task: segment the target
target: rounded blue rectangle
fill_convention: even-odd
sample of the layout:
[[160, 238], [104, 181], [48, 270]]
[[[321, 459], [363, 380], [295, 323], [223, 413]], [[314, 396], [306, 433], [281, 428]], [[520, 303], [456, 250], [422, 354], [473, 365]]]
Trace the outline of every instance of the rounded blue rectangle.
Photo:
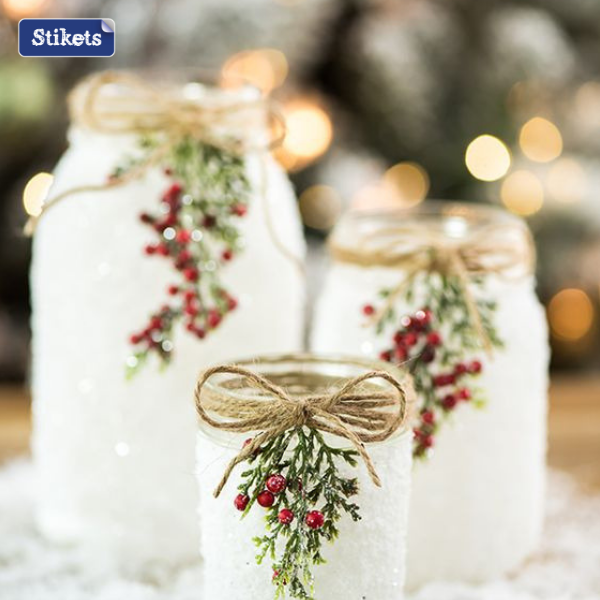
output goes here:
[[115, 28], [114, 21], [107, 19], [31, 19], [22, 19], [19, 23], [18, 33], [19, 55], [26, 57], [109, 57], [115, 54]]

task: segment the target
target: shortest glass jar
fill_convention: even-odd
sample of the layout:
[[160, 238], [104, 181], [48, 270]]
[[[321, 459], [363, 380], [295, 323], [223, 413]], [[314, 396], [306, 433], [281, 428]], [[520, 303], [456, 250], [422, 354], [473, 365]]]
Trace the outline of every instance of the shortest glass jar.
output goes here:
[[407, 523], [412, 461], [412, 436], [406, 427], [414, 394], [410, 377], [402, 370], [385, 363], [349, 358], [298, 355], [262, 358], [208, 370], [201, 376], [195, 396], [201, 424], [197, 445], [197, 471], [200, 493], [201, 549], [203, 572], [201, 597], [219, 600], [238, 598], [265, 600], [277, 597], [343, 599], [353, 598], [400, 599], [405, 577]]

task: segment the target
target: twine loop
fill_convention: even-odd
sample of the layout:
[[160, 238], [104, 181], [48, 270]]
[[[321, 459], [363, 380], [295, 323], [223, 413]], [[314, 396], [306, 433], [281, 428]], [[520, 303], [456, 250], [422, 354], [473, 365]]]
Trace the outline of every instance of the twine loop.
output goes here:
[[[302, 427], [307, 427], [348, 440], [361, 457], [374, 484], [380, 487], [381, 481], [364, 444], [386, 441], [406, 423], [408, 418], [408, 408], [414, 399], [414, 391], [409, 380], [400, 382], [385, 370], [373, 370], [348, 380], [336, 391], [299, 395], [274, 383], [264, 376], [241, 366], [231, 365], [222, 365], [205, 370], [200, 376], [195, 389], [195, 403], [200, 420], [216, 429], [238, 433], [259, 432], [237, 455], [228, 465], [214, 493], [215, 498], [219, 496], [236, 465], [253, 456], [264, 443], [289, 430]], [[244, 394], [234, 393], [226, 389], [205, 389], [206, 382], [216, 374], [236, 375], [246, 383]], [[391, 389], [377, 389], [363, 384], [378, 377], [390, 384]], [[309, 389], [316, 386], [310, 384], [311, 373], [301, 373]]]

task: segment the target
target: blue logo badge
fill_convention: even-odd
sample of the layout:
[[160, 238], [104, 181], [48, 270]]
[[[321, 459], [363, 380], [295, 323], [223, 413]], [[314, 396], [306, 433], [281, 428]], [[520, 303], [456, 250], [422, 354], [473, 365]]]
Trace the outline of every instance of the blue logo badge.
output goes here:
[[110, 19], [37, 19], [29, 18], [20, 20], [18, 38], [20, 55], [24, 57], [109, 57], [115, 54], [115, 22]]

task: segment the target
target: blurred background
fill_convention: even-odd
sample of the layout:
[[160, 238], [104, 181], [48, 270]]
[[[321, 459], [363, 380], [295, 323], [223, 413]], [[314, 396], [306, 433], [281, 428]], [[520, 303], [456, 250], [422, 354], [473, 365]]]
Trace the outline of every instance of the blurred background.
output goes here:
[[[539, 295], [547, 308], [554, 354], [553, 371], [576, 374], [564, 391], [572, 395], [588, 373], [600, 368], [600, 0], [262, 0], [0, 0], [0, 382], [23, 382], [28, 370], [28, 265], [31, 243], [20, 234], [26, 212], [36, 213], [50, 183], [52, 167], [66, 147], [66, 94], [77, 80], [90, 71], [109, 68], [207, 66], [247, 78], [280, 100], [287, 119], [289, 134], [277, 154], [297, 187], [301, 212], [313, 247], [317, 249], [342, 211], [349, 206], [414, 205], [429, 197], [496, 203], [529, 220], [539, 251]], [[117, 54], [111, 59], [26, 59], [18, 56], [16, 33], [19, 18], [30, 17], [107, 17], [116, 20]], [[600, 406], [600, 387], [586, 388]]]

